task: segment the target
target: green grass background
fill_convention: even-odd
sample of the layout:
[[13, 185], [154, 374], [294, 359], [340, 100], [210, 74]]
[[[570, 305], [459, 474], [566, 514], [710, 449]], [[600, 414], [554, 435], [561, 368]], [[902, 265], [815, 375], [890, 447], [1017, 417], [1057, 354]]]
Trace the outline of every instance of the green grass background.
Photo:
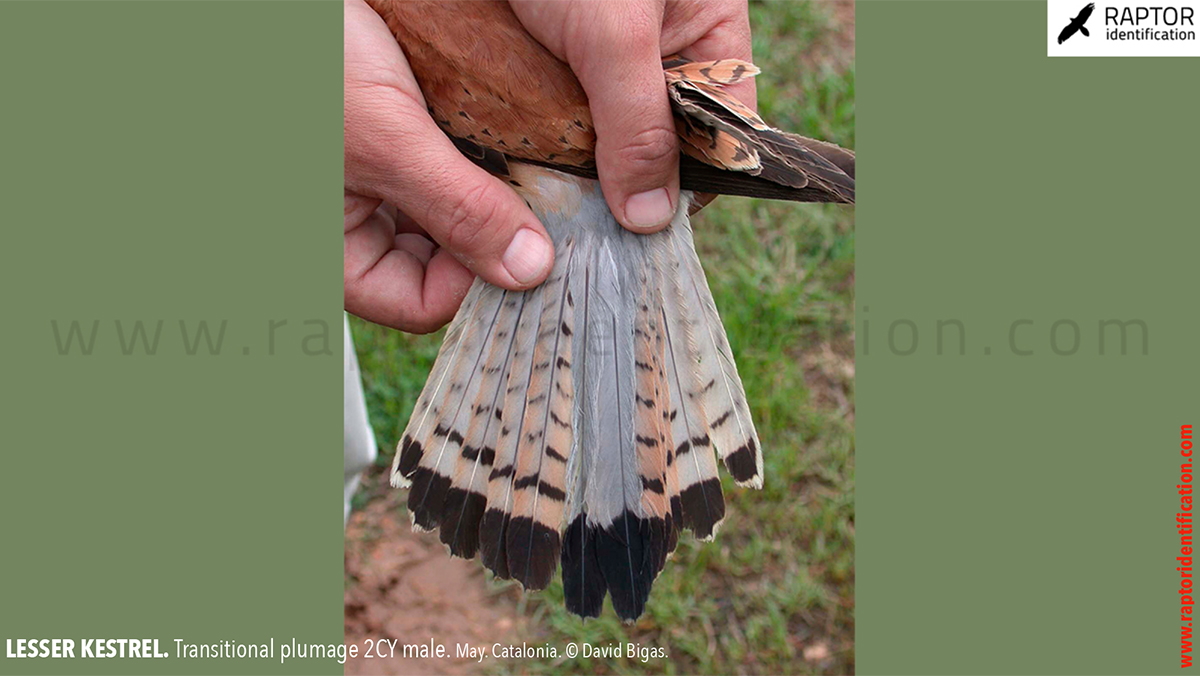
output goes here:
[[[587, 641], [595, 644], [633, 641], [666, 649], [668, 660], [590, 660], [524, 661], [501, 667], [537, 673], [846, 673], [854, 670], [854, 462], [853, 317], [855, 240], [853, 207], [785, 204], [725, 197], [704, 209], [694, 222], [697, 246], [736, 357], [764, 448], [765, 486], [761, 491], [739, 489], [724, 476], [729, 515], [714, 543], [699, 543], [687, 533], [653, 589], [646, 614], [634, 626], [621, 625], [608, 606], [601, 618], [584, 623], [564, 610], [559, 579], [545, 592], [523, 595], [519, 610], [528, 615], [529, 644]], [[855, 77], [853, 63], [853, 9], [847, 4], [820, 2], [754, 2], [751, 7], [755, 62], [764, 70], [758, 83], [760, 113], [774, 126], [855, 147]], [[435, 357], [443, 333], [414, 337], [354, 319], [352, 327], [381, 455], [357, 503], [380, 497], [391, 455]]]

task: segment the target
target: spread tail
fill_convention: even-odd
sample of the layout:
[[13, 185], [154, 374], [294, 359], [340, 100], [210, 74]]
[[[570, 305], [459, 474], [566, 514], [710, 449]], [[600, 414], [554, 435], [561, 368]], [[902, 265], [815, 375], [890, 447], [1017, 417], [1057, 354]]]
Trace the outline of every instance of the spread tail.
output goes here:
[[515, 165], [512, 180], [550, 232], [556, 247], [556, 265], [545, 284], [524, 293], [504, 291], [477, 280], [456, 316], [402, 438], [393, 467], [393, 485], [411, 485], [407, 503], [416, 529], [436, 530], [453, 555], [470, 558], [476, 555], [499, 577], [519, 580], [526, 589], [544, 589], [561, 560], [567, 609], [582, 616], [599, 616], [606, 595], [620, 618], [631, 621], [643, 613], [653, 583], [685, 527], [704, 540], [713, 537], [725, 513], [716, 459], [720, 458], [739, 485], [762, 486], [762, 455], [736, 365], [692, 242], [686, 192], [671, 227], [645, 237], [627, 232], [612, 219], [597, 182], [526, 165]]

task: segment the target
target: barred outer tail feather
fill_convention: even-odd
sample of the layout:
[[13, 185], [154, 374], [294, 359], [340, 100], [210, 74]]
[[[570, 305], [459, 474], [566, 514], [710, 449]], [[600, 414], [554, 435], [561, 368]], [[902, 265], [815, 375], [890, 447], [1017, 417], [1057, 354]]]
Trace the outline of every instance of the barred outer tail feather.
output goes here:
[[657, 254], [662, 261], [659, 266], [662, 273], [663, 321], [666, 337], [666, 357], [667, 379], [671, 393], [668, 419], [671, 425], [673, 449], [670, 459], [676, 472], [679, 508], [683, 525], [701, 539], [712, 539], [725, 514], [725, 507], [712, 444], [700, 371], [695, 367], [704, 361], [698, 340], [699, 307], [688, 303], [684, 290], [683, 263], [676, 253], [675, 238], [680, 235], [674, 232], [671, 237], [657, 243]]
[[[653, 584], [686, 527], [702, 538], [711, 538], [725, 513], [716, 460], [718, 451], [739, 483], [761, 485], [761, 456], [727, 341], [691, 243], [686, 194], [672, 227], [651, 237], [630, 234], [615, 222], [595, 181], [516, 164], [513, 182], [551, 233], [556, 249], [556, 265], [544, 285], [522, 293], [502, 291], [477, 280], [452, 324], [402, 440], [393, 471], [393, 483], [411, 482], [408, 502], [416, 529], [436, 530], [453, 555], [471, 558], [477, 553], [498, 578], [519, 580], [526, 589], [544, 589], [561, 561], [566, 607], [582, 617], [598, 616], [608, 596], [618, 616], [631, 622], [643, 613]], [[720, 77], [734, 77], [735, 66], [716, 71]]]
[[462, 437], [461, 447], [455, 459], [451, 479], [439, 523], [440, 539], [456, 557], [472, 558], [479, 547], [479, 523], [486, 505], [486, 482], [495, 458], [496, 431], [500, 426], [500, 415], [508, 366], [516, 333], [515, 328], [526, 299], [505, 292], [499, 300], [500, 306], [486, 361], [481, 364], [478, 376], [481, 382], [478, 396], [469, 409], [470, 421]]
[[711, 440], [727, 469], [739, 485], [761, 488], [763, 479], [761, 447], [751, 418], [748, 403], [726, 335], [694, 247], [690, 223], [684, 221], [672, 230], [675, 254], [680, 263], [678, 281], [684, 299], [683, 305], [691, 309], [696, 326], [699, 360], [694, 367], [702, 384], [699, 390], [685, 395], [689, 399], [703, 402]]
[[477, 398], [483, 387], [481, 373], [485, 368], [484, 358], [495, 338], [506, 292], [490, 287], [482, 287], [470, 316], [473, 320], [465, 327], [450, 353], [439, 355], [439, 360], [448, 356], [450, 360], [426, 402], [426, 407], [417, 417], [417, 428], [411, 433], [406, 432], [407, 449], [402, 448], [393, 475], [393, 481], [398, 474], [412, 482], [408, 503], [414, 526], [422, 530], [433, 530], [440, 524], [446, 497], [450, 489], [452, 468], [465, 442], [463, 434], [468, 428], [472, 411], [469, 403]]

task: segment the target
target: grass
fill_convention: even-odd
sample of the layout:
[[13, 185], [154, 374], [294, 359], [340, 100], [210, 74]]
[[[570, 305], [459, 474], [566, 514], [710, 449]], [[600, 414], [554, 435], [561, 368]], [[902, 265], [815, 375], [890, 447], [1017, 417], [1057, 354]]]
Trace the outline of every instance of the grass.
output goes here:
[[[553, 661], [524, 661], [498, 665], [505, 670], [532, 673], [849, 673], [853, 671], [854, 583], [853, 279], [855, 243], [852, 208], [724, 198], [707, 207], [695, 221], [697, 245], [742, 375], [764, 449], [765, 485], [762, 491], [741, 490], [724, 477], [729, 516], [714, 543], [700, 543], [685, 533], [674, 556], [655, 583], [646, 614], [633, 626], [622, 625], [607, 606], [602, 617], [585, 623], [564, 611], [559, 580], [542, 593], [524, 595], [517, 609], [528, 616], [529, 645], [559, 645], [560, 658]], [[776, 126], [854, 148], [854, 71], [845, 36], [836, 34], [841, 9], [830, 2], [755, 2], [751, 8], [756, 63], [760, 65], [759, 102], [763, 117]], [[371, 414], [386, 465], [440, 345], [440, 335], [414, 337], [356, 321], [353, 326]], [[568, 659], [560, 655], [567, 642], [600, 644], [632, 643], [664, 649], [668, 659]], [[358, 501], [378, 498], [386, 484], [381, 468]]]

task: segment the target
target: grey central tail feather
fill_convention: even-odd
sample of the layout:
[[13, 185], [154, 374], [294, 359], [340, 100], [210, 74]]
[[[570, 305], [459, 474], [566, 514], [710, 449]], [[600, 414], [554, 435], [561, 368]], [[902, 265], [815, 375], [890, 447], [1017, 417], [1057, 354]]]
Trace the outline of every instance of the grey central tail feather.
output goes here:
[[709, 538], [725, 513], [714, 450], [720, 453], [738, 481], [756, 486], [761, 480], [761, 458], [746, 402], [725, 334], [692, 245], [685, 192], [674, 224], [663, 232], [643, 237], [626, 231], [613, 219], [597, 183], [540, 169], [541, 192], [569, 196], [568, 189], [576, 192], [578, 204], [554, 209], [530, 202], [556, 244], [556, 264], [546, 284], [522, 293], [500, 291], [477, 280], [454, 321], [404, 435], [392, 482], [414, 481], [409, 501], [416, 527], [437, 528], [452, 554], [470, 557], [478, 550], [485, 565], [501, 578], [515, 578], [528, 588], [543, 588], [561, 559], [566, 606], [581, 616], [598, 616], [608, 595], [622, 620], [638, 618], [682, 526]]

